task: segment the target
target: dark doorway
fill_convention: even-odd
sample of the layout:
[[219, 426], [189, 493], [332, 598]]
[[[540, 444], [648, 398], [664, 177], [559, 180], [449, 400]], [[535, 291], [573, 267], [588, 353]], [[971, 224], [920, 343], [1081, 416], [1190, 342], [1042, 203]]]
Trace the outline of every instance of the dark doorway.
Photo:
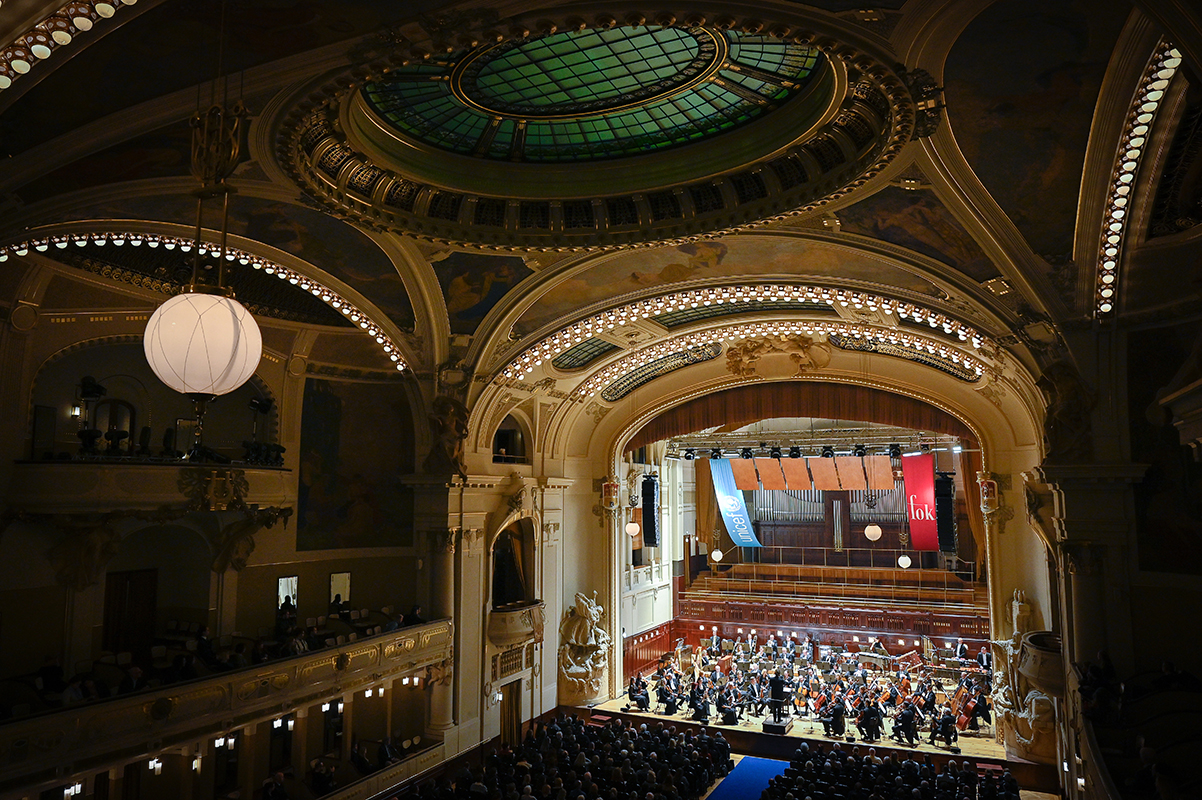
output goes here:
[[149, 655], [155, 633], [157, 605], [157, 569], [135, 570], [114, 572], [107, 574], [104, 619], [103, 648], [111, 653], [130, 652], [143, 659]]
[[521, 743], [522, 739], [521, 726], [521, 697], [520, 693], [521, 679], [502, 686], [501, 691], [502, 696], [500, 704], [500, 738], [502, 742], [515, 746]]

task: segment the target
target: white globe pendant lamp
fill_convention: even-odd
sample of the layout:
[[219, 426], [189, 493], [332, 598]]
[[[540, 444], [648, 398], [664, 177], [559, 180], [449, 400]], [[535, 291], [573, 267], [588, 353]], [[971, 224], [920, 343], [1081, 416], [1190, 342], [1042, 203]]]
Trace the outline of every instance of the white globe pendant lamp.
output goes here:
[[903, 569], [907, 569], [911, 566], [912, 562], [911, 557], [905, 554], [901, 554], [898, 559], [898, 565]]
[[714, 562], [721, 562], [723, 558], [723, 553], [720, 549], [715, 549], [710, 551], [710, 556]]
[[[201, 180], [201, 187], [193, 193], [197, 199], [196, 239], [191, 282], [152, 313], [144, 334], [144, 352], [151, 370], [169, 387], [193, 399], [196, 415], [193, 446], [188, 456], [189, 460], [221, 459], [219, 455], [202, 448], [203, 419], [206, 403], [243, 385], [255, 373], [262, 356], [262, 335], [251, 313], [234, 299], [234, 290], [225, 286], [224, 276], [230, 195], [236, 191], [225, 182], [237, 163], [246, 111], [239, 101], [231, 110], [217, 104], [193, 116], [192, 174]], [[219, 246], [205, 247], [201, 239], [205, 200], [221, 199], [221, 221]], [[213, 253], [217, 268], [201, 263], [203, 252]], [[207, 281], [200, 280], [205, 271], [212, 273]]]
[[880, 540], [883, 532], [881, 527], [875, 523], [870, 523], [865, 527], [864, 534], [867, 539], [874, 542]]
[[639, 523], [632, 521], [626, 523], [625, 528], [626, 534], [632, 538], [636, 537], [639, 533], [641, 529]]
[[144, 337], [144, 351], [150, 367], [163, 382], [176, 391], [191, 396], [199, 395], [210, 398], [227, 394], [244, 384], [254, 373], [261, 359], [262, 340], [260, 331], [250, 312], [230, 296], [200, 291], [207, 287], [193, 287], [193, 291], [186, 291], [171, 298], [154, 312], [147, 325]]

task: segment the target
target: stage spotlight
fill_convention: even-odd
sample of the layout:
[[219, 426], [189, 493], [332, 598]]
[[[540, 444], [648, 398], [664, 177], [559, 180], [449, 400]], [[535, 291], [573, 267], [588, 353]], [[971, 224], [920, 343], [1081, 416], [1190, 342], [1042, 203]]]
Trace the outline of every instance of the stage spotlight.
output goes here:
[[694, 460], [696, 456], [695, 448], [686, 448], [683, 458], [690, 461]]
[[713, 447], [710, 452], [710, 459], [723, 459], [723, 450], [719, 447]]
[[740, 452], [740, 458], [745, 459], [753, 459], [753, 454], [752, 449], [745, 447]]
[[853, 455], [858, 457], [862, 457], [866, 456], [866, 446], [862, 444], [856, 444], [853, 449]]
[[782, 449], [778, 446], [773, 446], [770, 450], [770, 457], [776, 459], [780, 459], [782, 456]]
[[801, 448], [798, 446], [791, 446], [789, 450], [789, 458], [801, 458]]
[[824, 458], [833, 458], [835, 454], [833, 447], [829, 446], [824, 446], [821, 451], [821, 456]]
[[891, 458], [900, 458], [902, 453], [901, 454], [901, 449], [899, 444], [890, 444], [888, 453]]

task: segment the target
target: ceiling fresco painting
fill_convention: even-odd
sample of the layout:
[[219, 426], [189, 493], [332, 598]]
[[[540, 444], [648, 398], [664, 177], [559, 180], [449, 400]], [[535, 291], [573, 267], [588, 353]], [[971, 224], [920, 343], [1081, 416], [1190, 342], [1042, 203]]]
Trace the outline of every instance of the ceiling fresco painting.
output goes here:
[[[413, 329], [414, 313], [408, 293], [391, 260], [367, 237], [352, 227], [326, 214], [299, 206], [237, 194], [231, 202], [229, 233], [252, 239], [297, 256], [358, 290], [402, 328]], [[195, 224], [195, 199], [186, 195], [166, 195], [130, 199], [73, 210], [55, 221], [74, 219], [147, 219], [190, 225]], [[210, 207], [205, 226], [214, 229], [218, 222], [217, 213]]]
[[948, 119], [968, 163], [1038, 255], [1060, 263], [1072, 254], [1076, 210], [1085, 148], [1102, 77], [1121, 29], [1132, 7], [1122, 0], [1079, 0], [1050, 4], [1036, 0], [1020, 0], [992, 5], [971, 22], [949, 52], [944, 75]]
[[515, 327], [519, 333], [528, 333], [563, 315], [612, 297], [686, 281], [722, 277], [783, 275], [795, 280], [805, 276], [838, 276], [849, 280], [891, 284], [919, 294], [935, 294], [935, 288], [930, 282], [871, 255], [820, 243], [777, 237], [749, 235], [728, 237], [716, 242], [704, 242], [625, 253], [610, 257], [554, 286], [522, 315]]
[[895, 187], [889, 187], [864, 200], [837, 212], [841, 231], [873, 237], [910, 249], [958, 268], [976, 281], [981, 282], [998, 276], [998, 270], [971, 235], [931, 191], [923, 190], [912, 191]]
[[[216, 73], [220, 15], [213, 12], [218, 0], [181, 0], [150, 8], [56, 66], [56, 70], [45, 78], [39, 90], [20, 98], [0, 119], [0, 153], [16, 154], [120, 109], [212, 80]], [[384, 30], [397, 22], [443, 4], [435, 0], [340, 0], [336, 5], [315, 0], [238, 0], [227, 4], [224, 72], [230, 74], [328, 45]], [[93, 84], [93, 75], [119, 75], [121, 79], [106, 81], [103, 91], [83, 93], [71, 90], [75, 86]], [[72, 96], [71, 104], [55, 102], [62, 92]], [[154, 65], [154, 69], [128, 69], [132, 64]]]
[[451, 252], [440, 258], [433, 257], [432, 265], [440, 284], [449, 315], [451, 332], [455, 334], [473, 334], [484, 317], [512, 288], [532, 273], [519, 256], [492, 256], [462, 252]]
[[22, 202], [28, 205], [62, 194], [126, 181], [170, 177], [187, 176], [190, 169], [189, 159], [192, 131], [189, 120], [182, 120], [176, 123], [124, 142], [66, 165], [39, 177], [17, 190]]

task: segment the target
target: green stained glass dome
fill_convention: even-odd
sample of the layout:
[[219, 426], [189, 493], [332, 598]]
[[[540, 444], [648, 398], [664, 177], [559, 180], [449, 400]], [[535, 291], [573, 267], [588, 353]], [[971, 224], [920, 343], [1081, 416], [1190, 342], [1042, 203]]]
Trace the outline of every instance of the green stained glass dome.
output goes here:
[[548, 163], [610, 159], [677, 147], [731, 130], [774, 110], [803, 89], [822, 58], [818, 49], [766, 36], [705, 28], [652, 27], [583, 30], [556, 34], [457, 53], [444, 61], [430, 61], [398, 69], [362, 88], [364, 98], [377, 116], [401, 135], [452, 153], [502, 161]]

